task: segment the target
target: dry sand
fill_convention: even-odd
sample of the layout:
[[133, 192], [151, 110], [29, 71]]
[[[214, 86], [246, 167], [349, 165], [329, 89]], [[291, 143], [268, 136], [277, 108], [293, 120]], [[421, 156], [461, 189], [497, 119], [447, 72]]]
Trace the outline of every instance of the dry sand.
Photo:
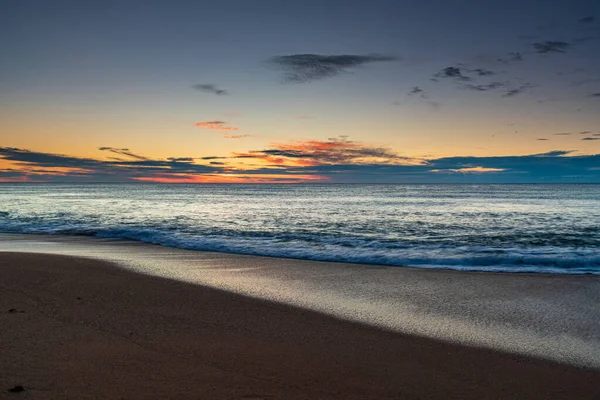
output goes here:
[[[243, 296], [211, 288], [155, 277], [136, 274], [109, 263], [89, 259], [50, 255], [0, 253], [0, 398], [43, 399], [505, 399], [600, 399], [600, 372], [520, 356], [444, 343], [434, 340], [384, 331], [309, 311]], [[14, 394], [7, 390], [21, 384], [26, 391]]]

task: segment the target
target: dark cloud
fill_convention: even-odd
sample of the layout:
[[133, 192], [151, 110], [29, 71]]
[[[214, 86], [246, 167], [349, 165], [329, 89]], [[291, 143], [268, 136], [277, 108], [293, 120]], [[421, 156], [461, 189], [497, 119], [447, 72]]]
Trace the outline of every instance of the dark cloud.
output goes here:
[[559, 157], [568, 156], [568, 155], [573, 153], [575, 151], [573, 150], [555, 150], [550, 152], [535, 154], [526, 157]]
[[560, 136], [568, 136], [573, 134], [570, 132], [562, 132], [560, 133], [556, 133], [553, 135]]
[[539, 141], [547, 141], [550, 139], [544, 138], [539, 138], [535, 140]]
[[212, 84], [196, 84], [191, 87], [195, 89], [203, 92], [210, 93], [217, 95], [228, 95], [229, 93], [228, 91], [221, 89], [219, 89], [216, 85]]
[[409, 90], [408, 95], [424, 94], [424, 90], [418, 86], [414, 86]]
[[129, 151], [129, 149], [127, 148], [122, 148], [104, 147], [99, 147], [98, 150], [103, 151], [110, 151], [114, 152]]
[[409, 182], [420, 183], [427, 182], [444, 183], [459, 182], [506, 183], [513, 182], [517, 183], [550, 182], [600, 182], [600, 174], [594, 169], [600, 162], [600, 155], [580, 156], [571, 156], [572, 151], [558, 150], [547, 153], [521, 156], [477, 157], [472, 156], [431, 159], [420, 165], [378, 165], [374, 164], [360, 165], [321, 165], [310, 167], [299, 167], [293, 170], [297, 173], [306, 173], [307, 171], [329, 177], [333, 182], [379, 182], [394, 183]]
[[540, 42], [533, 43], [533, 47], [536, 52], [541, 54], [548, 53], [566, 53], [567, 49], [571, 46], [569, 43], [561, 41], [546, 41]]
[[590, 16], [582, 18], [578, 21], [581, 23], [593, 23], [595, 21], [595, 17], [593, 16]]
[[600, 140], [600, 137], [586, 137], [581, 139], [583, 141], [595, 141]]
[[[414, 98], [419, 98], [426, 101], [423, 102], [430, 107], [437, 110], [441, 107], [440, 103], [436, 101], [430, 99], [429, 93], [425, 91], [422, 87], [418, 86], [414, 86], [409, 89], [406, 95], [409, 99]], [[396, 105], [401, 105], [406, 104], [409, 100], [405, 101], [395, 101], [391, 104]]]
[[205, 157], [201, 157], [202, 160], [210, 160], [221, 159], [225, 159], [229, 157], [213, 156], [207, 156]]
[[476, 85], [472, 84], [465, 84], [463, 87], [466, 89], [476, 91], [486, 91], [493, 90], [507, 86], [505, 85], [507, 84], [500, 82], [491, 82], [493, 83], [485, 84], [480, 84]]
[[502, 96], [503, 97], [512, 97], [520, 94], [527, 90], [531, 89], [534, 86], [529, 83], [526, 83], [514, 89], [507, 90]]
[[397, 61], [396, 57], [380, 55], [329, 55], [307, 54], [294, 54], [296, 55], [279, 56], [273, 57], [267, 61], [272, 65], [284, 71], [283, 81], [290, 83], [303, 83], [311, 81], [335, 76], [354, 68], [368, 63]]
[[464, 75], [460, 67], [454, 67], [450, 66], [443, 69], [434, 75], [435, 78], [450, 78], [463, 81], [469, 81], [472, 79], [465, 75]]
[[124, 148], [103, 147], [99, 147], [98, 150], [103, 151], [108, 151], [117, 154], [137, 159], [141, 160], [145, 160], [146, 158], [142, 156], [133, 153], [128, 150], [130, 149]]
[[600, 92], [596, 93], [593, 93], [588, 96], [590, 97], [600, 97]]
[[[68, 178], [74, 178], [93, 181], [133, 181], [139, 178], [151, 178], [157, 173], [174, 175], [185, 173], [217, 173], [222, 171], [218, 168], [185, 161], [180, 161], [174, 157], [164, 160], [154, 160], [143, 157], [132, 160], [119, 159], [106, 161], [80, 157], [73, 157], [64, 155], [38, 152], [9, 147], [0, 147], [0, 159], [16, 163], [23, 176], [41, 178], [40, 171], [45, 168], [46, 178], [53, 180], [64, 180]], [[59, 168], [60, 172], [48, 170], [48, 168]]]
[[[105, 161], [30, 151], [8, 147], [0, 147], [0, 158], [15, 163], [15, 167], [0, 170], [0, 179], [5, 181], [126, 182], [141, 180], [185, 181], [189, 179], [208, 177], [212, 179], [224, 172], [242, 174], [249, 180], [269, 182], [313, 180], [329, 180], [335, 182], [387, 182], [391, 183], [414, 182], [498, 182], [600, 182], [600, 175], [597, 168], [600, 163], [600, 155], [574, 156], [570, 150], [557, 150], [545, 153], [521, 156], [477, 157], [471, 156], [422, 159], [413, 159], [402, 157], [389, 149], [371, 146], [339, 137], [323, 141], [309, 141], [275, 145], [266, 149], [239, 156], [237, 158], [251, 158], [277, 161], [268, 166], [245, 170], [237, 170], [219, 165], [200, 165], [176, 160], [184, 157], [172, 157], [166, 160]], [[278, 161], [283, 158], [299, 162], [286, 164]], [[278, 174], [277, 178], [260, 178], [260, 176]], [[54, 167], [61, 167], [60, 174], [53, 170]], [[310, 161], [308, 165], [299, 161]], [[78, 170], [64, 171], [70, 168]]]
[[223, 162], [219, 162], [213, 161], [209, 163], [211, 164], [209, 165], [222, 165], [226, 164]]
[[469, 70], [469, 72], [473, 72], [477, 74], [479, 76], [492, 76], [497, 74], [496, 72], [489, 70], [481, 68], [476, 68], [478, 69]]
[[101, 161], [88, 158], [80, 158], [48, 153], [33, 152], [28, 150], [10, 147], [0, 147], [0, 158], [4, 159], [8, 161], [12, 161], [24, 164], [32, 164], [37, 166], [48, 167], [86, 168], [91, 168], [104, 165]]
[[189, 163], [194, 161], [194, 158], [188, 157], [171, 157], [167, 158], [168, 161], [177, 162], [187, 162]]

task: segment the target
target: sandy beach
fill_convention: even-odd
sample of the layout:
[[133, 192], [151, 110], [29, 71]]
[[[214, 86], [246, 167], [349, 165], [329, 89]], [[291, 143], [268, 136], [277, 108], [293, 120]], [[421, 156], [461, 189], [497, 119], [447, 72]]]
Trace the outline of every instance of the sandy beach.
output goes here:
[[[191, 399], [505, 399], [597, 399], [600, 395], [598, 371], [484, 349], [472, 348], [404, 334], [389, 332], [310, 311], [192, 284], [134, 273], [107, 262], [74, 257], [0, 252], [1, 292], [0, 382], [2, 398], [57, 399], [162, 399], [166, 398]], [[13, 394], [7, 390], [21, 385], [26, 391]]]

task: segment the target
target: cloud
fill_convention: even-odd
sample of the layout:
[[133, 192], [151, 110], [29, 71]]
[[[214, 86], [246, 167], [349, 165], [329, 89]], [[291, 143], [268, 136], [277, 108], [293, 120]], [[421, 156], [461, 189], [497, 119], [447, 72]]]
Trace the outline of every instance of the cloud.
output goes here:
[[284, 71], [283, 81], [289, 83], [303, 83], [335, 76], [348, 71], [353, 68], [361, 66], [369, 63], [397, 61], [396, 57], [380, 55], [329, 55], [307, 54], [294, 54], [296, 55], [279, 56], [273, 57], [267, 61], [272, 65]]
[[566, 53], [566, 50], [571, 46], [569, 43], [561, 41], [546, 41], [540, 42], [533, 43], [533, 47], [536, 52], [541, 54], [548, 53]]
[[196, 84], [191, 87], [195, 89], [203, 92], [210, 93], [217, 95], [228, 95], [229, 93], [228, 91], [221, 89], [219, 89], [216, 85], [212, 84]]
[[[0, 158], [11, 166], [0, 171], [0, 180], [13, 182], [28, 181], [61, 182], [131, 182], [140, 181], [197, 183], [204, 182], [259, 182], [263, 183], [304, 182], [310, 181], [406, 183], [447, 182], [469, 183], [476, 182], [502, 183], [509, 182], [600, 182], [600, 174], [597, 168], [600, 163], [600, 154], [577, 156], [571, 150], [557, 150], [544, 153], [520, 156], [477, 157], [470, 156], [418, 159], [403, 157], [392, 150], [349, 140], [344, 136], [321, 141], [310, 141], [276, 144], [265, 149], [241, 154], [238, 158], [258, 159], [271, 163], [265, 166], [249, 166], [247, 170], [219, 164], [204, 165], [187, 162], [192, 157], [171, 157], [167, 159], [125, 160], [110, 161], [39, 152], [9, 147], [0, 147]], [[218, 156], [206, 156], [211, 159]]]
[[575, 151], [571, 150], [556, 150], [544, 153], [534, 154], [527, 157], [559, 157], [568, 156], [568, 155], [573, 153]]
[[145, 160], [146, 158], [142, 156], [133, 153], [128, 150], [130, 149], [124, 148], [103, 147], [99, 147], [98, 150], [103, 151], [108, 151], [117, 154], [141, 160]]
[[[470, 60], [466, 64], [460, 62], [446, 67], [432, 75], [430, 80], [436, 82], [448, 80], [454, 83], [457, 88], [483, 92], [498, 89], [504, 86], [508, 88], [502, 97], [511, 97], [517, 95], [534, 86], [528, 83], [515, 88], [514, 87], [526, 81], [519, 78], [517, 68], [512, 68], [509, 64], [528, 61], [536, 62], [542, 61], [551, 61], [545, 57], [540, 60], [547, 53], [567, 53], [573, 48], [579, 48], [584, 51], [591, 50], [590, 46], [579, 46], [584, 42], [598, 38], [596, 31], [600, 32], [594, 25], [586, 27], [580, 27], [570, 34], [574, 36], [557, 40], [548, 40], [534, 36], [519, 36], [520, 38], [529, 40], [530, 49], [517, 49], [499, 56], [480, 54], [474, 58], [480, 63], [475, 69]], [[571, 73], [558, 75], [579, 75], [571, 85], [576, 86], [597, 81], [585, 69], [579, 68]], [[490, 82], [489, 78], [501, 74], [507, 78], [501, 82]], [[583, 23], [589, 23], [598, 21], [593, 17], [585, 17], [579, 21]], [[535, 87], [542, 86], [545, 78], [539, 75], [540, 82]], [[558, 25], [552, 24], [544, 28], [556, 30]], [[570, 62], [588, 61], [582, 58]], [[556, 69], [566, 64], [556, 65]], [[600, 97], [599, 95], [588, 95], [592, 97]], [[540, 65], [534, 65], [538, 69]]]
[[243, 138], [252, 137], [252, 135], [248, 134], [244, 134], [242, 135], [224, 135], [223, 138], [230, 139], [239, 139]]
[[190, 163], [194, 161], [195, 159], [196, 158], [186, 157], [170, 157], [166, 159], [173, 162], [185, 162]]
[[596, 93], [593, 93], [588, 96], [589, 97], [600, 98], [600, 92]]
[[451, 157], [425, 160], [423, 164], [407, 165], [386, 165], [376, 164], [354, 165], [322, 165], [310, 167], [296, 168], [297, 173], [309, 170], [315, 173], [330, 177], [333, 182], [340, 182], [423, 183], [427, 182], [444, 183], [496, 183], [565, 182], [600, 182], [600, 174], [596, 171], [591, 169], [600, 162], [600, 154], [585, 156], [571, 156], [572, 151], [564, 150], [557, 150], [548, 153], [518, 156], [476, 157], [475, 156]]
[[450, 66], [443, 69], [434, 75], [435, 78], [450, 78], [463, 81], [469, 81], [472, 79], [469, 77], [464, 75], [460, 67], [454, 67]]
[[494, 90], [506, 86], [506, 84], [501, 82], [491, 82], [493, 83], [485, 84], [480, 84], [476, 85], [472, 84], [465, 84], [463, 87], [466, 89], [476, 91], [485, 91]]
[[503, 97], [512, 97], [520, 94], [527, 90], [528, 90], [534, 86], [529, 83], [526, 83], [514, 89], [507, 90], [502, 96]]
[[238, 129], [239, 128], [225, 126], [227, 123], [223, 121], [208, 121], [204, 122], [199, 122], [195, 124], [194, 125], [194, 126], [202, 128], [215, 130], [232, 131], [237, 131]]
[[206, 157], [202, 157], [199, 159], [205, 160], [209, 160], [222, 159], [226, 159], [229, 157], [215, 156], [207, 156]]
[[[418, 97], [422, 99], [428, 99], [429, 97], [426, 91], [422, 88], [418, 86], [415, 86], [410, 88], [406, 95], [409, 97]], [[401, 105], [401, 102], [397, 102], [393, 104]]]
[[600, 140], [600, 137], [586, 137], [581, 139], [583, 141], [595, 141]]
[[151, 177], [157, 173], [167, 174], [184, 173], [218, 173], [222, 169], [185, 161], [180, 161], [173, 157], [166, 160], [151, 159], [142, 157], [132, 160], [101, 160], [89, 158], [31, 151], [12, 147], [0, 147], [0, 159], [13, 163], [15, 168], [25, 177], [35, 176], [36, 178], [54, 181], [58, 180], [93, 181], [131, 181], [141, 177]]
[[12, 161], [25, 164], [32, 164], [37, 166], [52, 167], [79, 168], [92, 168], [103, 164], [100, 161], [88, 158], [83, 158], [71, 157], [57, 154], [34, 152], [23, 149], [8, 147], [0, 147], [0, 158], [8, 161]]
[[477, 74], [479, 76], [492, 76], [497, 74], [496, 72], [489, 70], [481, 68], [479, 68], [475, 69], [469, 70], [469, 72], [473, 72]]
[[568, 136], [573, 134], [570, 132], [559, 132], [561, 133], [556, 133], [553, 135], [558, 136]]
[[[429, 94], [422, 88], [418, 86], [415, 86], [410, 88], [406, 94], [407, 98], [419, 98], [425, 100], [424, 103], [434, 109], [439, 109], [441, 105], [438, 101], [430, 100]], [[402, 105], [407, 103], [407, 101], [395, 101], [391, 103], [394, 105]]]
[[409, 90], [408, 95], [424, 94], [424, 90], [418, 86], [414, 86]]
[[387, 148], [381, 147], [369, 146], [363, 143], [349, 140], [346, 136], [333, 137], [325, 141], [305, 141], [282, 144], [275, 144], [266, 149], [251, 151], [247, 153], [236, 154], [236, 158], [251, 158], [260, 159], [274, 164], [287, 165], [313, 165], [347, 163], [362, 164], [375, 162], [384, 164], [407, 163], [419, 163], [420, 161], [408, 157], [404, 157]]
[[539, 138], [535, 140], [539, 141], [547, 141], [550, 139], [544, 138]]

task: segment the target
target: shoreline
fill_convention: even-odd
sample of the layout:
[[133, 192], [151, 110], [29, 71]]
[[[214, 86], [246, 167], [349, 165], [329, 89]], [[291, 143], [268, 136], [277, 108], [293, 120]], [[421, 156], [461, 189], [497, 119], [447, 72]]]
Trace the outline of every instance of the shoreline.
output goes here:
[[261, 254], [257, 254], [249, 252], [234, 252], [223, 250], [209, 250], [184, 247], [123, 237], [118, 237], [77, 234], [58, 234], [50, 233], [46, 234], [34, 233], [12, 233], [0, 232], [0, 241], [4, 237], [23, 237], [46, 238], [56, 237], [57, 238], [71, 238], [75, 240], [78, 238], [85, 238], [95, 240], [105, 240], [119, 242], [128, 242], [152, 246], [160, 246], [169, 249], [179, 250], [203, 253], [214, 253], [235, 256], [268, 258], [278, 260], [293, 260], [319, 263], [342, 264], [364, 266], [397, 268], [423, 270], [444, 271], [463, 273], [498, 274], [545, 276], [596, 276], [600, 277], [600, 271], [596, 272], [585, 271], [565, 272], [561, 269], [551, 272], [544, 270], [535, 271], [527, 270], [519, 270], [517, 266], [512, 270], [501, 269], [495, 270], [473, 267], [467, 267], [455, 268], [447, 266], [427, 266], [430, 264], [424, 264], [420, 266], [408, 265], [400, 265], [388, 263], [375, 263], [358, 261], [332, 260], [313, 258], [303, 258], [290, 256]]
[[11, 387], [22, 384], [30, 398], [113, 398], [300, 399], [445, 398], [484, 399], [520, 398], [593, 399], [600, 395], [596, 383], [600, 377], [600, 371], [576, 367], [487, 349], [468, 347], [427, 338], [382, 330], [284, 304], [250, 297], [211, 287], [133, 272], [113, 263], [86, 258], [45, 254], [0, 252], [1, 295], [2, 351], [5, 356], [0, 361], [0, 380], [4, 393]]
[[27, 252], [77, 256], [112, 262], [129, 271], [220, 289], [234, 293], [314, 311], [343, 320], [371, 326], [388, 331], [430, 338], [447, 342], [555, 361], [562, 363], [600, 369], [600, 310], [595, 306], [600, 300], [600, 277], [592, 275], [524, 274], [506, 274], [394, 267], [324, 262], [185, 250], [124, 240], [52, 235], [14, 235], [0, 234], [0, 251]]

